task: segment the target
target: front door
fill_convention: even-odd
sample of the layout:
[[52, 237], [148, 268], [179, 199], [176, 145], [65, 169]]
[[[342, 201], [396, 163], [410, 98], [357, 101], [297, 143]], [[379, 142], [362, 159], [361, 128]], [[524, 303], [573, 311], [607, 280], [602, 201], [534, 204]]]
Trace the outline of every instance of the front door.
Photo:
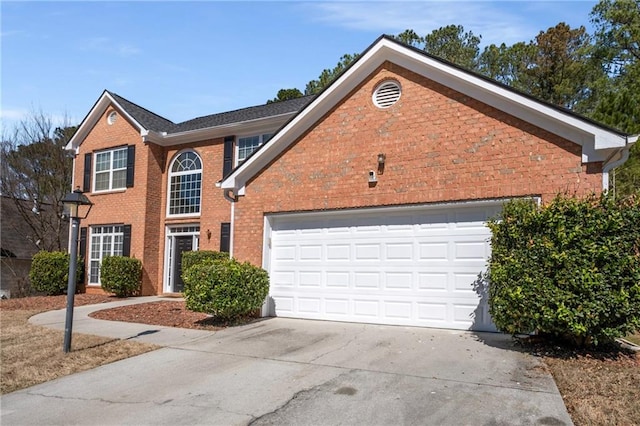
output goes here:
[[182, 253], [186, 251], [191, 251], [193, 248], [193, 236], [175, 236], [175, 257], [173, 275], [174, 279], [173, 284], [173, 292], [182, 292], [184, 288], [184, 283], [182, 277]]
[[184, 291], [184, 284], [182, 278], [182, 253], [186, 251], [199, 250], [199, 233], [200, 229], [199, 225], [180, 225], [167, 227], [167, 232], [165, 249], [164, 276], [164, 292], [171, 293], [178, 293]]

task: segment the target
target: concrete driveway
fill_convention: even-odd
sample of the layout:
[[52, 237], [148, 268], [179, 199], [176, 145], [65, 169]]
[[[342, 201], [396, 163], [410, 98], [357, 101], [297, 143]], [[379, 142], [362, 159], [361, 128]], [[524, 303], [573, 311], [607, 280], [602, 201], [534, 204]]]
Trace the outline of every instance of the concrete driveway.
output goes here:
[[273, 318], [207, 335], [149, 353], [3, 396], [0, 400], [2, 425], [34, 424], [185, 424], [230, 425], [234, 424], [313, 425], [489, 424], [494, 425], [572, 424], [555, 384], [536, 359], [513, 348], [509, 337], [500, 334], [470, 333], [443, 330]]

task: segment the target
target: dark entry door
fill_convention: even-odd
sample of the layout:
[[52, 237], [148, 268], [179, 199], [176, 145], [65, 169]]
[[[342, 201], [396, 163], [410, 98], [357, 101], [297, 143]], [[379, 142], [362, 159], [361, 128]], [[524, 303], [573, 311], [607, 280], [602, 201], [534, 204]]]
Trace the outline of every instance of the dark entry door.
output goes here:
[[193, 246], [193, 236], [175, 236], [175, 256], [173, 276], [173, 292], [182, 292], [184, 288], [184, 283], [181, 276], [182, 272], [182, 253], [186, 251], [191, 251]]

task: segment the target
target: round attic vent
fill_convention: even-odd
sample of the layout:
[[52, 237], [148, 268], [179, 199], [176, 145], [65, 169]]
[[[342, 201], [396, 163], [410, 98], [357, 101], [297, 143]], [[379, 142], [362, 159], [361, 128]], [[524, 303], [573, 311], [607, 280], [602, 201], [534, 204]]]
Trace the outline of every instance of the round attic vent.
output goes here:
[[399, 83], [395, 81], [385, 81], [378, 86], [374, 91], [372, 98], [374, 105], [380, 108], [387, 108], [391, 106], [397, 102], [400, 98], [401, 94], [401, 88]]
[[108, 114], [107, 121], [109, 125], [113, 125], [117, 118], [117, 114], [116, 111], [112, 111]]

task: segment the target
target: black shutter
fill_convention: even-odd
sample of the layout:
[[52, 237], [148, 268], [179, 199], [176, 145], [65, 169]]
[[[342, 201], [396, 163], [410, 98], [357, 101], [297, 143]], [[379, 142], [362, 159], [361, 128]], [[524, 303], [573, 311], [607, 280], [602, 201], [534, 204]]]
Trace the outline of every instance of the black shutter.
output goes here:
[[231, 229], [230, 227], [230, 223], [221, 223], [220, 244], [220, 252], [224, 252], [228, 253], [230, 250], [230, 233]]
[[223, 164], [223, 178], [227, 176], [231, 172], [233, 168], [233, 145], [235, 138], [234, 136], [229, 136], [224, 139]]
[[129, 145], [127, 151], [127, 161], [126, 184], [126, 188], [130, 188], [134, 186], [134, 176], [135, 154], [135, 145]]
[[87, 251], [87, 227], [80, 227], [79, 250], [79, 256], [81, 257], [83, 266], [82, 270], [81, 275], [77, 281], [84, 284], [85, 278], [85, 272], [87, 268], [88, 263], [86, 249]]
[[123, 238], [123, 256], [128, 257], [130, 256], [131, 240], [131, 225], [124, 225], [123, 228], [124, 237]]
[[84, 173], [83, 188], [83, 192], [91, 192], [91, 176], [92, 172], [91, 168], [92, 164], [92, 153], [86, 153], [84, 160]]

